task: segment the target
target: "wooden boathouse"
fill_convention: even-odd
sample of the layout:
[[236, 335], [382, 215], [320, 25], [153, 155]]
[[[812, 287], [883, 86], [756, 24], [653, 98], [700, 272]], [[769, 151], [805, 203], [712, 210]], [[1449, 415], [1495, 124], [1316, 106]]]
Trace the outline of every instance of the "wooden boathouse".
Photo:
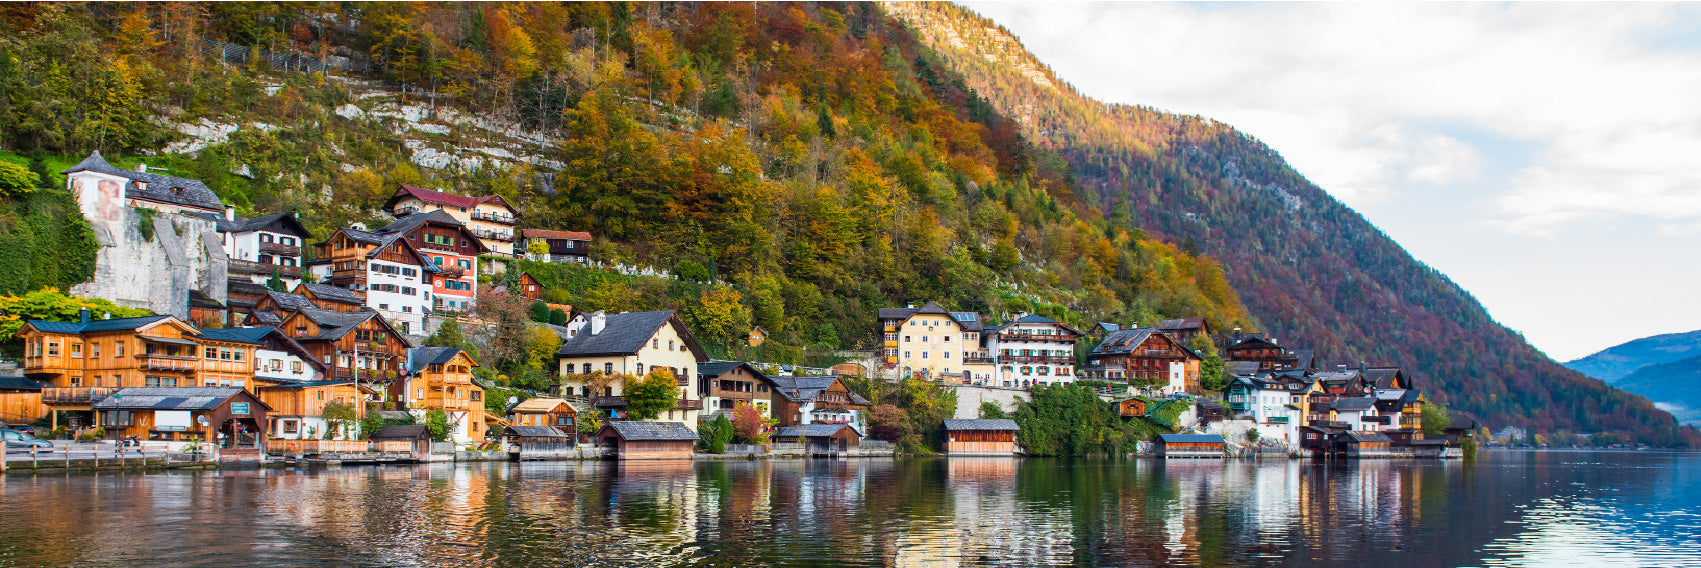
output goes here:
[[1019, 428], [1015, 421], [1010, 419], [947, 419], [943, 421], [946, 436], [945, 453], [954, 456], [1013, 456], [1016, 452], [1016, 435]]
[[1226, 444], [1222, 436], [1215, 434], [1161, 434], [1156, 445], [1158, 455], [1167, 458], [1223, 458]]

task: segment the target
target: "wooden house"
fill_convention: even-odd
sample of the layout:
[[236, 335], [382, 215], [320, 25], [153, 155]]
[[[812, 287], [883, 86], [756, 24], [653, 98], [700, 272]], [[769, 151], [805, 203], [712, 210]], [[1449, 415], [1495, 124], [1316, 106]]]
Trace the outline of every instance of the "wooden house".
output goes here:
[[270, 415], [271, 424], [268, 429], [273, 438], [291, 440], [314, 439], [348, 439], [357, 425], [353, 422], [333, 424], [323, 418], [323, 409], [329, 403], [339, 403], [353, 405], [356, 421], [365, 416], [367, 394], [377, 394], [368, 388], [357, 384], [351, 379], [336, 380], [281, 382], [262, 385], [256, 389], [260, 399], [273, 409]]
[[755, 347], [763, 345], [768, 338], [769, 332], [760, 326], [754, 326], [745, 337], [747, 346]]
[[[589, 248], [592, 237], [589, 232], [547, 230], [543, 229], [524, 229], [522, 233], [522, 240], [518, 250], [523, 252], [529, 260], [556, 263], [566, 263], [589, 264]], [[531, 252], [533, 243], [540, 243], [545, 252], [539, 254]]]
[[503, 429], [503, 436], [507, 439], [509, 446], [509, 456], [511, 461], [561, 459], [572, 457], [576, 454], [577, 444], [571, 430], [564, 431], [551, 426], [526, 426], [512, 425]]
[[1222, 436], [1215, 434], [1160, 434], [1156, 446], [1158, 455], [1167, 458], [1223, 458], [1226, 444]]
[[405, 369], [409, 342], [376, 311], [342, 312], [303, 307], [288, 316], [277, 327], [330, 369], [326, 379], [357, 379], [363, 383], [378, 382], [389, 383], [400, 379]]
[[1144, 417], [1148, 411], [1150, 403], [1144, 399], [1136, 397], [1132, 397], [1117, 402], [1119, 414], [1124, 417]]
[[776, 417], [773, 412], [776, 382], [746, 362], [728, 361], [701, 363], [699, 367], [699, 393], [705, 402], [705, 409], [731, 413], [739, 405], [749, 405], [758, 409], [764, 417]]
[[545, 288], [536, 278], [527, 273], [522, 272], [519, 276], [517, 285], [515, 290], [510, 290], [510, 292], [531, 300], [540, 301], [544, 300], [544, 294]]
[[811, 455], [829, 455], [844, 454], [860, 446], [861, 436], [855, 429], [843, 424], [810, 424], [781, 427], [774, 433], [774, 443], [797, 443], [802, 445], [805, 452]]
[[844, 383], [840, 375], [823, 376], [789, 376], [771, 377], [774, 395], [772, 399], [774, 406], [772, 417], [782, 426], [809, 424], [851, 424], [859, 426], [866, 423], [866, 415], [871, 406], [870, 401], [851, 391]]
[[433, 213], [441, 214], [466, 225], [469, 232], [477, 238], [483, 248], [500, 257], [510, 257], [515, 255], [515, 239], [514, 228], [520, 217], [519, 211], [499, 195], [475, 196], [465, 196], [421, 188], [402, 186], [392, 195], [383, 208], [398, 219]]
[[48, 385], [23, 376], [0, 375], [0, 422], [11, 424], [26, 424], [48, 416], [48, 407], [42, 403], [42, 390]]
[[478, 275], [478, 256], [491, 251], [467, 224], [442, 211], [432, 211], [406, 216], [374, 232], [381, 237], [401, 236], [436, 268], [427, 286], [432, 310], [465, 311], [469, 310], [476, 295]]
[[485, 439], [484, 421], [485, 411], [482, 387], [475, 382], [471, 369], [479, 365], [464, 349], [449, 347], [421, 347], [407, 349], [407, 374], [400, 380], [391, 382], [388, 389], [392, 399], [401, 401], [418, 416], [424, 415], [418, 411], [443, 410], [448, 416], [450, 427], [449, 437], [456, 442], [465, 443]]
[[1154, 328], [1174, 338], [1184, 344], [1190, 345], [1194, 337], [1203, 336], [1210, 338], [1210, 329], [1204, 318], [1200, 317], [1190, 318], [1173, 319], [1161, 320]]
[[196, 327], [204, 329], [225, 327], [230, 325], [230, 310], [226, 305], [198, 290], [189, 290], [187, 303], [189, 322]]
[[405, 334], [424, 329], [424, 316], [434, 306], [433, 285], [440, 268], [401, 232], [382, 234], [351, 228], [343, 228], [333, 233], [325, 241], [314, 245], [317, 251], [314, 260], [307, 263], [319, 283], [349, 290], [361, 298], [365, 307], [379, 311]]
[[1298, 429], [1300, 441], [1299, 446], [1302, 451], [1309, 452], [1316, 456], [1330, 451], [1333, 447], [1335, 434], [1340, 431], [1322, 426], [1306, 425]]
[[626, 460], [651, 459], [691, 459], [698, 434], [679, 422], [610, 421], [598, 434], [599, 444], [605, 456]]
[[1461, 443], [1463, 439], [1473, 437], [1478, 427], [1478, 423], [1471, 417], [1461, 414], [1449, 414], [1449, 425], [1443, 430], [1443, 438], [1447, 444], [1456, 446]]
[[1297, 370], [1302, 366], [1299, 358], [1295, 353], [1279, 346], [1276, 342], [1264, 334], [1242, 333], [1238, 329], [1233, 333], [1220, 337], [1218, 341], [1220, 353], [1225, 361], [1246, 361], [1259, 363], [1259, 371]]
[[268, 433], [270, 407], [248, 390], [236, 387], [140, 387], [121, 389], [93, 405], [98, 426], [104, 428], [112, 437], [176, 441], [196, 439], [218, 442], [224, 448], [264, 448]]
[[533, 398], [517, 403], [508, 409], [508, 421], [511, 426], [544, 426], [553, 427], [571, 433], [577, 433], [577, 410], [565, 400], [558, 398]]
[[1200, 365], [1202, 358], [1181, 342], [1153, 328], [1131, 328], [1111, 332], [1088, 356], [1088, 375], [1093, 378], [1114, 382], [1144, 383], [1151, 384], [1167, 392], [1184, 392], [1195, 395], [1204, 393], [1200, 383]]
[[1016, 437], [1019, 428], [1015, 421], [1010, 419], [945, 419], [944, 424], [946, 438], [945, 453], [954, 456], [1012, 456], [1017, 452]]
[[431, 435], [428, 427], [424, 425], [388, 425], [382, 427], [370, 437], [374, 450], [384, 453], [410, 453], [415, 459], [424, 460], [430, 453]]

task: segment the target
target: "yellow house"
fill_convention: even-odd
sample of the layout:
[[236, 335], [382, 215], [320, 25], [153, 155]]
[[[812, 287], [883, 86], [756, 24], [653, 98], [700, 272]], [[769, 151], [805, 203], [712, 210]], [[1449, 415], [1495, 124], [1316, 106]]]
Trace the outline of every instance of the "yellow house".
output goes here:
[[901, 377], [913, 376], [948, 382], [970, 382], [983, 375], [990, 377], [993, 371], [993, 364], [982, 344], [982, 322], [977, 312], [949, 312], [932, 301], [919, 308], [881, 308], [877, 314], [882, 323], [885, 368]]
[[471, 369], [479, 365], [461, 348], [437, 347], [408, 348], [408, 375], [405, 379], [392, 383], [393, 394], [399, 400], [405, 401], [410, 411], [420, 418], [430, 410], [443, 410], [448, 416], [450, 424], [450, 438], [457, 443], [477, 442], [486, 439], [486, 426], [483, 388], [474, 381]]
[[[658, 368], [669, 370], [677, 380], [680, 391], [676, 407], [661, 414], [656, 420], [684, 423], [688, 428], [695, 429], [699, 412], [703, 409], [702, 391], [695, 384], [699, 365], [709, 358], [673, 310], [609, 314], [599, 312], [577, 316], [567, 325], [568, 334], [557, 354], [564, 394], [582, 396], [590, 399], [600, 419], [622, 420], [626, 418], [623, 396], [625, 377], [640, 377]], [[595, 373], [621, 377], [602, 388], [602, 392], [590, 392], [590, 386], [572, 376]]]

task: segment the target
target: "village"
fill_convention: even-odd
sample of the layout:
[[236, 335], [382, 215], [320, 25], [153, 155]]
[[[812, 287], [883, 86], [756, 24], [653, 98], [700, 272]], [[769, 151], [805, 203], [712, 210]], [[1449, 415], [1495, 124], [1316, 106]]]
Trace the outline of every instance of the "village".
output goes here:
[[[384, 207], [394, 221], [383, 227], [352, 226], [315, 236], [287, 212], [243, 219], [200, 181], [110, 165], [96, 152], [62, 174], [101, 245], [94, 279], [68, 292], [156, 314], [124, 318], [85, 309], [67, 321], [27, 320], [17, 333], [24, 346], [21, 361], [0, 370], [0, 420], [9, 426], [5, 462], [12, 469], [48, 467], [135, 456], [136, 464], [249, 465], [476, 460], [648, 459], [892, 456], [902, 451], [881, 433], [873, 401], [852, 386], [918, 380], [955, 393], [955, 410], [929, 427], [946, 456], [1025, 455], [1016, 410], [1031, 390], [1063, 385], [1089, 387], [1126, 421], [1143, 421], [1162, 431], [1129, 453], [1174, 458], [1274, 457], [1373, 458], [1457, 458], [1471, 450], [1478, 424], [1463, 416], [1426, 416], [1425, 399], [1406, 369], [1361, 364], [1326, 366], [1310, 350], [1285, 348], [1267, 334], [1212, 330], [1203, 318], [1096, 324], [1085, 331], [1039, 315], [1009, 314], [1002, 323], [928, 302], [878, 310], [879, 349], [825, 368], [713, 359], [674, 310], [609, 313], [544, 302], [545, 285], [517, 269], [519, 261], [590, 265], [591, 234], [522, 228], [518, 210], [500, 196], [470, 197], [402, 185]], [[552, 382], [543, 389], [515, 389], [477, 376], [481, 364], [467, 348], [423, 344], [443, 326], [485, 327], [471, 309], [488, 292], [547, 307], [538, 329], [557, 335]], [[767, 332], [755, 325], [742, 335], [746, 345], [761, 346]]]

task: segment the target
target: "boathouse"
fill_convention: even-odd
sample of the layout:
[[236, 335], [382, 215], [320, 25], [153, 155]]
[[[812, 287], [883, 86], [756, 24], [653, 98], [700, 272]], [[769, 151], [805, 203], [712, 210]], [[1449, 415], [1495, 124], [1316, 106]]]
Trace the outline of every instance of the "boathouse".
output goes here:
[[510, 461], [561, 459], [570, 457], [577, 450], [574, 436], [556, 428], [548, 426], [510, 426], [504, 429], [503, 433], [509, 444]]
[[1167, 458], [1224, 458], [1225, 440], [1218, 434], [1161, 434], [1156, 444], [1158, 455]]
[[416, 459], [424, 460], [430, 454], [431, 434], [428, 427], [424, 425], [390, 425], [381, 427], [371, 438], [373, 449], [382, 453], [409, 453]]
[[944, 426], [946, 436], [945, 453], [955, 456], [1010, 456], [1016, 454], [1016, 434], [1019, 429], [1015, 421], [1010, 419], [945, 419]]
[[598, 434], [599, 445], [605, 456], [626, 460], [649, 459], [691, 459], [698, 434], [679, 422], [610, 421]]
[[1369, 431], [1349, 431], [1336, 436], [1336, 445], [1338, 453], [1350, 458], [1380, 458], [1391, 457], [1391, 450], [1392, 440], [1387, 436], [1379, 432]]
[[93, 405], [98, 424], [114, 437], [178, 441], [193, 439], [216, 441], [225, 448], [263, 449], [267, 438], [268, 414], [272, 409], [249, 391], [240, 387], [132, 387], [117, 390], [114, 394]]
[[845, 424], [807, 424], [782, 427], [778, 429], [773, 439], [775, 443], [800, 443], [806, 453], [811, 455], [834, 454], [844, 454], [860, 446], [861, 437], [855, 429]]

